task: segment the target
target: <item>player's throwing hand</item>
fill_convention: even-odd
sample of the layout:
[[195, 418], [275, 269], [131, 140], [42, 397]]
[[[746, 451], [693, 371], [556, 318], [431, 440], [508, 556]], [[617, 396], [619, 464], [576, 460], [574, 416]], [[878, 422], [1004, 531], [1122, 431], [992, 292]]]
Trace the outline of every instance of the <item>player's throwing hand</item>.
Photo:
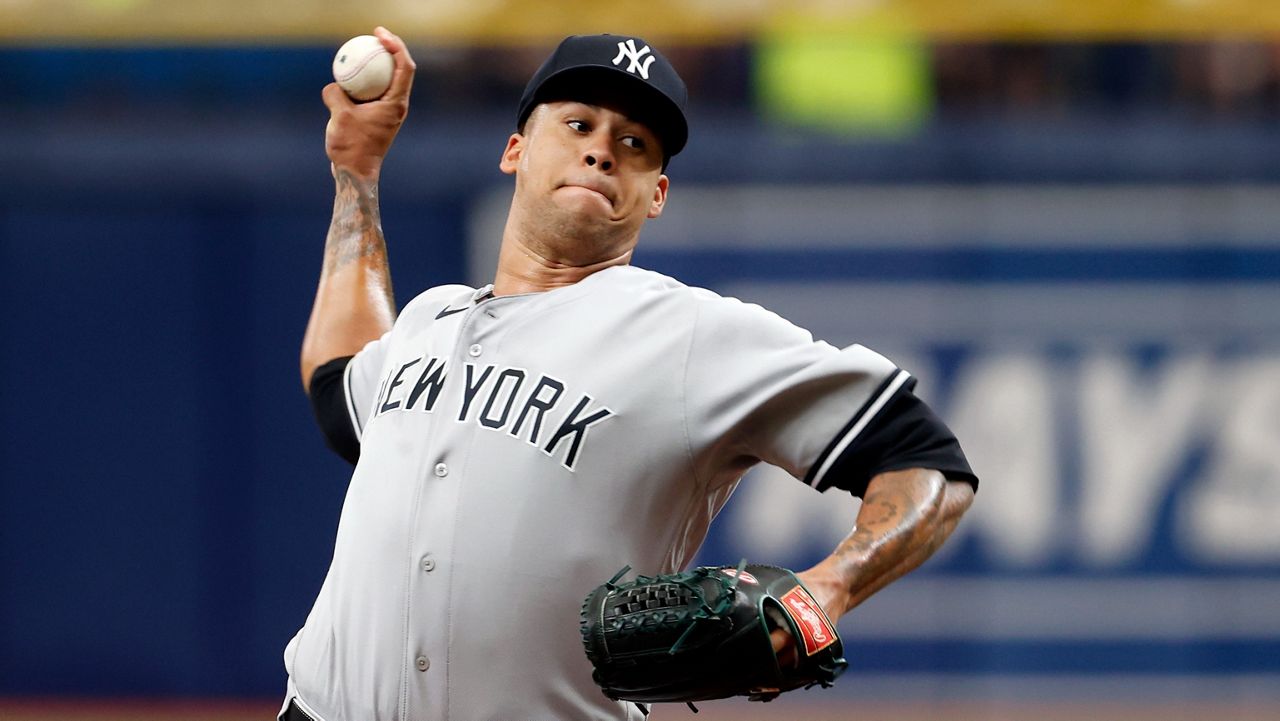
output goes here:
[[326, 152], [331, 161], [331, 171], [341, 169], [363, 179], [376, 180], [383, 160], [407, 114], [410, 94], [416, 66], [402, 39], [381, 26], [373, 31], [393, 58], [394, 68], [390, 86], [385, 94], [377, 100], [361, 103], [354, 102], [336, 82], [323, 87], [322, 97], [331, 114], [325, 137]]

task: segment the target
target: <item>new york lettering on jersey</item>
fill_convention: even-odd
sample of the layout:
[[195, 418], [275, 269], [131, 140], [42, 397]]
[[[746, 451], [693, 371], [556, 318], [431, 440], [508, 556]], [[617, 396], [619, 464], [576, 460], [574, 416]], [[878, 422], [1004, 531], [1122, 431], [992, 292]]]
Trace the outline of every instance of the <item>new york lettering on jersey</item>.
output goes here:
[[566, 383], [545, 373], [534, 376], [524, 368], [466, 363], [462, 365], [463, 384], [460, 394], [449, 396], [448, 408], [438, 408], [442, 392], [450, 376], [447, 360], [439, 357], [423, 356], [390, 364], [380, 383], [373, 418], [396, 412], [438, 413], [461, 423], [473, 423], [493, 431], [501, 431], [541, 449], [548, 457], [559, 457], [562, 465], [572, 472], [587, 440], [589, 428], [614, 416], [614, 412], [586, 393], [577, 394], [574, 401], [567, 400]]

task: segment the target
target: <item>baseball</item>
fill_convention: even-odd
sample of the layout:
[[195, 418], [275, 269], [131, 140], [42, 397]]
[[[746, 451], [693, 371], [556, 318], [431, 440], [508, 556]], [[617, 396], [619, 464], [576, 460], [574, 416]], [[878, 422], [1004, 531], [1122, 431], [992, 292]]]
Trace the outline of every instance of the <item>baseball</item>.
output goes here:
[[368, 101], [382, 96], [390, 86], [394, 64], [393, 58], [374, 35], [361, 35], [352, 38], [342, 45], [335, 56], [332, 67], [334, 78], [350, 97], [358, 101]]

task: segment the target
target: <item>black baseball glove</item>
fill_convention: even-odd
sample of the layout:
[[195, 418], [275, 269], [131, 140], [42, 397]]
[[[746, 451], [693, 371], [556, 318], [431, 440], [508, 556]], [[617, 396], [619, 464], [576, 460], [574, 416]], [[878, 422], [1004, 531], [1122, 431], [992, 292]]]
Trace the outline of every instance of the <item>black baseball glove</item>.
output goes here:
[[[581, 608], [581, 631], [586, 654], [595, 667], [593, 678], [609, 698], [643, 702], [689, 702], [745, 695], [756, 701], [768, 701], [789, 690], [817, 685], [828, 687], [847, 666], [839, 636], [825, 613], [792, 572], [784, 568], [761, 565], [730, 567], [700, 567], [684, 572], [650, 577], [640, 576], [630, 583], [617, 583], [629, 567], [590, 593]], [[790, 632], [796, 641], [797, 661], [793, 667], [780, 667], [769, 633], [778, 626]]]

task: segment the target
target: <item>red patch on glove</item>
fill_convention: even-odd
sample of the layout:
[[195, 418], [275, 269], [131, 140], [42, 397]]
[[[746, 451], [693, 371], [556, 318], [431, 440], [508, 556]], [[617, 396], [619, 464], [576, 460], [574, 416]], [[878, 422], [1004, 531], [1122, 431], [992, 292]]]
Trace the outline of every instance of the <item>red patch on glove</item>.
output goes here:
[[806, 655], [811, 655], [833, 644], [838, 639], [829, 620], [819, 605], [803, 587], [798, 586], [781, 597], [783, 607], [801, 631]]

